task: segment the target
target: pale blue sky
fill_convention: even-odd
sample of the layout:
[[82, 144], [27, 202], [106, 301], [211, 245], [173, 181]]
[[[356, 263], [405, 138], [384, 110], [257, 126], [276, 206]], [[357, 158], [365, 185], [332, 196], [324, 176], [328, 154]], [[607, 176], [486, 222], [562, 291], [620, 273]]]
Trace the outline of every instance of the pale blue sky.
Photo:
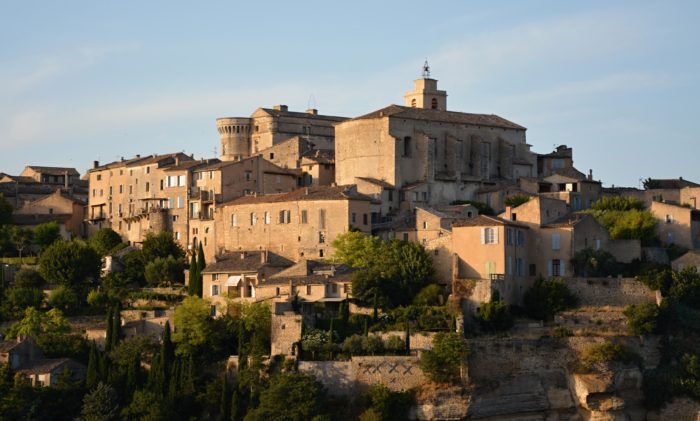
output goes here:
[[425, 58], [429, 59], [434, 76], [448, 93], [449, 110], [497, 114], [528, 128], [527, 137], [534, 150], [543, 154], [562, 142], [574, 147], [575, 166], [608, 184], [638, 186], [640, 177], [682, 177], [700, 182], [700, 137], [695, 123], [700, 122], [700, 1], [651, 2], [473, 1], [229, 2], [126, 1], [112, 2], [0, 1], [0, 172], [18, 173], [25, 164], [73, 166], [84, 172], [96, 158], [104, 162], [136, 154], [165, 153], [183, 150], [198, 157], [211, 157], [219, 142], [214, 119], [223, 116], [248, 116], [258, 107], [283, 103], [298, 111], [314, 105], [321, 113], [353, 117], [393, 103], [402, 103], [403, 93], [411, 87]]

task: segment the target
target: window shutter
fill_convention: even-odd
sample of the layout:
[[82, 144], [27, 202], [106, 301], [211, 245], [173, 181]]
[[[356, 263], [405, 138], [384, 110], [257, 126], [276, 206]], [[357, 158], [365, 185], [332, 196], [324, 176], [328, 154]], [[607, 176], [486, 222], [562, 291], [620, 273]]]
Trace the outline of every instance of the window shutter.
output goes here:
[[549, 277], [553, 276], [553, 267], [552, 260], [549, 260], [548, 263], [548, 275]]
[[481, 228], [481, 244], [485, 244], [486, 242], [485, 234], [486, 232], [486, 228]]
[[560, 234], [558, 233], [553, 233], [552, 238], [552, 250], [559, 250], [560, 248]]
[[512, 275], [513, 273], [512, 258], [511, 256], [507, 256], [507, 275]]
[[562, 277], [566, 276], [566, 264], [564, 260], [561, 260], [560, 263], [560, 276], [562, 276]]
[[500, 228], [496, 227], [494, 229], [493, 227], [494, 237], [494, 244], [499, 244], [499, 229]]

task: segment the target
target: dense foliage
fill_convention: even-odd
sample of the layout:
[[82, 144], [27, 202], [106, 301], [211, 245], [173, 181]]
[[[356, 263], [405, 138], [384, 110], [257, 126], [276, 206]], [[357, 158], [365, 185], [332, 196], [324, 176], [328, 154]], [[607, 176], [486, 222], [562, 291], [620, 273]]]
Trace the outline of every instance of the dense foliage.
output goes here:
[[530, 200], [530, 196], [521, 194], [519, 195], [515, 195], [505, 198], [504, 202], [505, 206], [514, 207], [512, 208], [517, 207], [523, 204], [528, 202]]
[[577, 298], [568, 288], [563, 280], [559, 279], [549, 279], [539, 278], [535, 280], [534, 285], [525, 292], [523, 300], [526, 314], [533, 318], [541, 320], [551, 320], [556, 313], [574, 307], [577, 303]]
[[71, 241], [60, 241], [51, 245], [42, 253], [39, 263], [41, 274], [47, 281], [63, 285], [73, 290], [83, 301], [93, 280], [98, 277], [101, 269], [101, 260], [99, 255], [89, 246], [84, 242], [77, 240]]
[[513, 324], [513, 318], [506, 304], [502, 301], [496, 299], [482, 304], [477, 310], [477, 321], [482, 329], [487, 332], [497, 332], [509, 329]]
[[436, 334], [433, 340], [433, 349], [425, 351], [421, 354], [420, 365], [425, 374], [433, 381], [439, 383], [458, 382], [461, 375], [461, 366], [468, 353], [468, 348], [462, 336], [458, 333], [451, 332], [449, 333], [440, 333]]
[[615, 258], [612, 254], [604, 250], [595, 250], [592, 248], [586, 248], [574, 254], [571, 261], [574, 272], [577, 276], [586, 277], [600, 277], [615, 276], [623, 271], [622, 266]]
[[656, 228], [657, 222], [653, 215], [649, 211], [645, 209], [643, 203], [637, 199], [629, 197], [603, 197], [594, 203], [588, 212], [592, 214], [600, 224], [604, 226], [608, 231], [612, 240], [623, 239], [638, 239], [642, 241], [642, 244], [651, 244], [658, 240], [656, 233]]

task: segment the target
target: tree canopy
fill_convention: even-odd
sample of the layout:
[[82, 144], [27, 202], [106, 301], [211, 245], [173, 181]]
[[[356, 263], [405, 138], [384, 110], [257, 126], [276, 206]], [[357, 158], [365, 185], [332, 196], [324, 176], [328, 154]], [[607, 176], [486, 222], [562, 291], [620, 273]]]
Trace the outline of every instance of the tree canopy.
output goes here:
[[556, 313], [575, 306], [577, 303], [577, 297], [571, 293], [565, 282], [559, 279], [551, 279], [537, 278], [532, 287], [527, 290], [524, 295], [524, 304], [526, 313], [533, 318], [543, 320], [551, 320]]
[[41, 224], [35, 227], [34, 230], [33, 239], [40, 252], [44, 250], [49, 246], [55, 242], [61, 239], [60, 227], [56, 222], [52, 221], [50, 222]]
[[97, 277], [101, 269], [101, 260], [99, 255], [90, 247], [84, 242], [77, 240], [71, 241], [60, 241], [53, 244], [46, 249], [42, 254], [39, 261], [40, 271], [41, 275], [49, 282], [54, 282], [65, 285], [81, 295], [86, 294], [89, 279]]
[[121, 236], [115, 231], [110, 228], [101, 228], [89, 240], [89, 245], [93, 247], [100, 256], [106, 256], [111, 251], [121, 244], [122, 244]]
[[468, 354], [468, 348], [460, 333], [454, 332], [442, 332], [435, 335], [433, 339], [433, 349], [422, 352], [420, 363], [421, 367], [431, 380], [440, 383], [454, 382], [460, 379], [461, 371], [461, 364]]
[[142, 253], [144, 262], [150, 262], [158, 258], [167, 258], [169, 255], [176, 259], [182, 259], [185, 254], [181, 246], [175, 241], [171, 232], [165, 231], [155, 234], [149, 232], [143, 242], [141, 251]]
[[271, 378], [269, 387], [260, 393], [260, 402], [258, 407], [250, 411], [245, 417], [245, 421], [302, 421], [309, 420], [320, 414], [322, 407], [323, 389], [321, 384], [312, 376], [300, 373], [282, 373]]

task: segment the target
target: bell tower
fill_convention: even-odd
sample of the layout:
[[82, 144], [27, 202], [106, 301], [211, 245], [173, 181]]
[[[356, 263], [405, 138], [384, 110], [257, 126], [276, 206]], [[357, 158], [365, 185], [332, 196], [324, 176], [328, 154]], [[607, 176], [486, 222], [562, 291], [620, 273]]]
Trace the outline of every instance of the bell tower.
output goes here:
[[446, 101], [447, 95], [446, 91], [437, 90], [437, 80], [430, 78], [430, 68], [426, 59], [422, 69], [422, 78], [414, 80], [414, 90], [407, 92], [404, 96], [404, 105], [408, 107], [427, 109], [434, 109], [444, 111], [446, 110]]

